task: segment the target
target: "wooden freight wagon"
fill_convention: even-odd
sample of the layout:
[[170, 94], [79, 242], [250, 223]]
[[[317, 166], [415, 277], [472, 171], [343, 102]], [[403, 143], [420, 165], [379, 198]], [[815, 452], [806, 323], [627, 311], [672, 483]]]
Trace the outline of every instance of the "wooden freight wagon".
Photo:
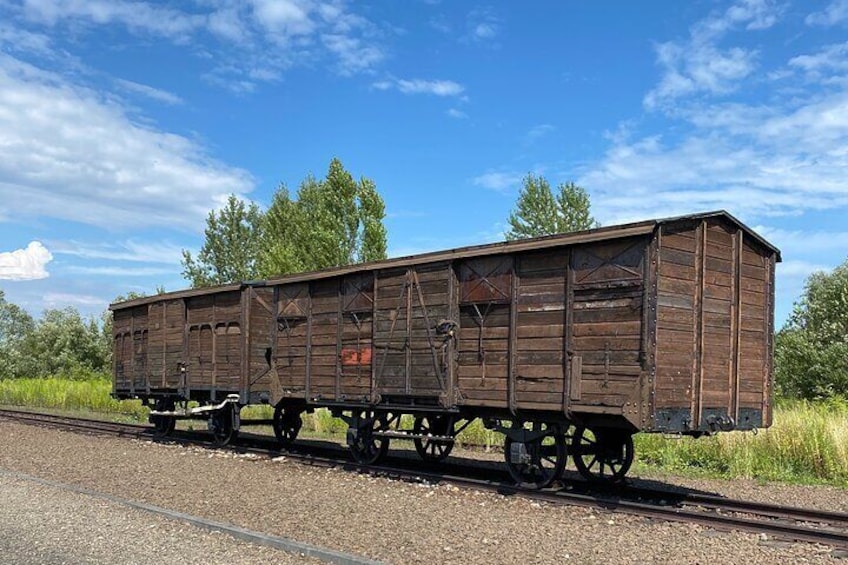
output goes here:
[[154, 407], [150, 420], [165, 434], [179, 417], [202, 417], [222, 443], [240, 428], [239, 407], [264, 402], [276, 407], [273, 426], [284, 445], [297, 437], [303, 412], [326, 406], [349, 424], [348, 443], [358, 461], [374, 462], [386, 452], [390, 438], [411, 438], [422, 457], [436, 461], [448, 456], [456, 434], [476, 417], [506, 435], [505, 459], [516, 481], [529, 486], [549, 485], [571, 456], [578, 470], [589, 479], [622, 480], [633, 459], [633, 432], [667, 432], [693, 435], [767, 427], [771, 422], [774, 272], [780, 251], [724, 211], [426, 254], [220, 287], [171, 293], [114, 304], [114, 396], [141, 399]]

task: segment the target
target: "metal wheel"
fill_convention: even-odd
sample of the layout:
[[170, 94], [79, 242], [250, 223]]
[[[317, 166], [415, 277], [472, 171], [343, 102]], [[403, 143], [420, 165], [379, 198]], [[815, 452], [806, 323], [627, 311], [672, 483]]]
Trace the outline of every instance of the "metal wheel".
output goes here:
[[387, 421], [385, 416], [375, 416], [372, 414], [366, 413], [361, 416], [361, 420], [350, 447], [354, 459], [359, 463], [365, 465], [371, 465], [376, 463], [382, 459], [388, 450], [389, 444], [389, 438], [385, 437], [378, 437], [373, 435], [374, 431], [385, 427]]
[[[156, 437], [165, 437], [170, 435], [175, 430], [176, 419], [172, 417], [160, 416], [150, 416], [149, 421], [154, 425], [154, 433]], [[173, 411], [175, 408], [175, 401], [170, 398], [164, 397], [157, 400], [154, 406], [154, 411]]]
[[573, 436], [571, 446], [571, 452], [578, 471], [586, 479], [592, 481], [614, 483], [623, 481], [633, 461], [634, 451], [632, 435], [628, 431], [613, 429], [597, 429], [593, 430], [583, 427], [578, 427]]
[[301, 411], [290, 404], [287, 404], [282, 401], [276, 405], [273, 421], [273, 429], [280, 445], [285, 448], [290, 447], [297, 437], [302, 425]]
[[518, 485], [524, 488], [540, 489], [549, 486], [562, 472], [567, 460], [567, 452], [565, 440], [559, 426], [538, 422], [525, 425], [521, 422], [513, 422], [513, 430], [519, 427], [519, 434], [523, 436], [523, 441], [516, 440], [507, 435], [504, 446], [505, 458], [510, 474]]
[[[451, 417], [442, 415], [434, 416], [420, 416], [415, 418], [413, 429], [414, 434], [442, 436], [449, 436], [453, 437], [453, 429]], [[446, 459], [452, 450], [454, 445], [454, 441], [439, 440], [428, 438], [414, 438], [414, 442], [416, 450], [421, 458], [426, 461], [434, 462], [438, 462]]]
[[237, 409], [234, 404], [228, 403], [225, 407], [211, 415], [208, 423], [209, 429], [212, 433], [215, 444], [222, 447], [227, 445], [238, 436], [238, 432], [235, 425], [237, 416]]

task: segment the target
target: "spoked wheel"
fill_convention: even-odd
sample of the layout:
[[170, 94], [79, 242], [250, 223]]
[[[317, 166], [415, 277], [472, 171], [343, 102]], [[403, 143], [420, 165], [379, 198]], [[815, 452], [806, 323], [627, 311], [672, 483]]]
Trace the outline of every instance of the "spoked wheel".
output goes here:
[[[439, 462], [447, 458], [454, 446], [453, 440], [434, 439], [430, 437], [414, 438], [415, 449], [423, 460], [431, 462]], [[453, 437], [453, 427], [451, 417], [442, 415], [434, 416], [420, 416], [415, 418], [413, 429], [414, 434], [436, 436], [448, 436]]]
[[234, 404], [228, 403], [225, 407], [219, 410], [210, 416], [209, 423], [209, 429], [212, 433], [215, 444], [222, 447], [227, 445], [238, 436], [238, 432], [235, 425], [237, 416], [237, 409]]
[[525, 425], [520, 422], [513, 422], [513, 429], [522, 427], [523, 441], [514, 440], [507, 436], [504, 443], [505, 457], [510, 474], [518, 485], [524, 488], [540, 489], [549, 486], [562, 472], [567, 460], [567, 452], [565, 440], [559, 426], [549, 424], [541, 422], [533, 422]]
[[273, 421], [273, 426], [275, 434], [282, 448], [290, 447], [295, 440], [302, 426], [301, 410], [290, 404], [279, 402], [275, 409]]
[[599, 428], [594, 430], [579, 426], [572, 437], [571, 452], [577, 469], [584, 478], [591, 481], [613, 483], [622, 482], [633, 462], [634, 452], [632, 435], [627, 431], [615, 429], [603, 429]]
[[385, 415], [376, 416], [372, 413], [365, 413], [361, 417], [359, 426], [355, 433], [350, 448], [354, 459], [359, 463], [365, 465], [371, 465], [376, 463], [382, 459], [388, 450], [389, 444], [389, 438], [385, 437], [374, 436], [373, 431], [386, 427], [387, 419]]
[[[170, 435], [175, 429], [176, 420], [174, 417], [160, 416], [150, 416], [149, 421], [154, 425], [154, 433], [156, 437], [165, 437]], [[175, 403], [173, 399], [165, 397], [157, 399], [154, 408], [155, 411], [173, 411], [175, 408]]]

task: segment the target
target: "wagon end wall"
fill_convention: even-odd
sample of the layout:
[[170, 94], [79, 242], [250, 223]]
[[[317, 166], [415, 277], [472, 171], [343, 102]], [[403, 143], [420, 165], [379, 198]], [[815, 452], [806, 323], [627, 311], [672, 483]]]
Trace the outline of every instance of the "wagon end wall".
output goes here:
[[715, 431], [728, 428], [749, 429], [770, 425], [771, 419], [772, 372], [771, 361], [775, 252], [765, 247], [739, 226], [720, 217], [664, 225], [661, 229], [658, 269], [656, 356], [656, 374], [653, 391], [653, 425], [657, 430], [678, 431]]

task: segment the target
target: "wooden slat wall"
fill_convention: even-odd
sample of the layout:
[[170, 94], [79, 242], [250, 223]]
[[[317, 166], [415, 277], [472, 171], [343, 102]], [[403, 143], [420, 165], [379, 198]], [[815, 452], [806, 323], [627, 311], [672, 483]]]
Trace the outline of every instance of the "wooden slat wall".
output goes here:
[[[457, 344], [457, 381], [460, 403], [465, 405], [504, 408], [509, 406], [510, 383], [508, 378], [509, 364], [508, 360], [511, 307], [510, 303], [512, 288], [513, 258], [509, 256], [497, 256], [459, 261], [455, 267], [458, 276], [458, 296], [459, 326]], [[546, 320], [538, 320], [541, 325]]]
[[568, 271], [569, 252], [566, 248], [522, 255], [518, 258], [516, 308], [515, 395], [516, 407], [555, 410], [562, 410], [565, 375], [564, 367], [566, 306], [566, 279]]
[[114, 386], [115, 390], [129, 390], [133, 384], [132, 379], [133, 371], [132, 364], [133, 360], [132, 353], [132, 308], [114, 312], [113, 325], [113, 364]]
[[[162, 330], [159, 334], [164, 352], [162, 372], [164, 376], [163, 386], [169, 388], [178, 388], [182, 386], [183, 380], [181, 366], [184, 361], [185, 343], [185, 305], [182, 299], [164, 301]], [[151, 371], [157, 370], [151, 366]]]
[[738, 291], [736, 279], [737, 269], [738, 241], [736, 230], [722, 223], [706, 222], [702, 228], [704, 234], [703, 245], [703, 288], [701, 336], [701, 357], [698, 363], [701, 372], [693, 379], [699, 383], [693, 402], [693, 419], [696, 426], [702, 425], [704, 411], [717, 411], [726, 410], [728, 415], [733, 416], [736, 381], [735, 363], [737, 347], [736, 337], [738, 310], [737, 302]]
[[[336, 384], [340, 361], [339, 357], [338, 336], [339, 311], [340, 295], [339, 278], [314, 281], [311, 286], [311, 354], [308, 384], [308, 397], [334, 398], [336, 393]], [[306, 385], [306, 378], [302, 382]]]
[[241, 379], [242, 358], [241, 294], [235, 291], [216, 295], [214, 307], [214, 376], [212, 386], [218, 390], [227, 391], [238, 391]]
[[700, 317], [695, 314], [700, 311], [701, 293], [701, 266], [703, 262], [699, 241], [703, 236], [700, 225], [691, 224], [674, 227], [664, 227], [660, 236], [661, 246], [659, 252], [657, 304], [657, 327], [656, 374], [654, 388], [654, 410], [689, 408], [694, 398], [692, 386], [693, 366], [695, 362], [695, 326], [700, 324]]
[[187, 352], [185, 357], [187, 383], [191, 389], [213, 390], [221, 394], [231, 393], [239, 390], [242, 367], [241, 293], [236, 291], [185, 299]]
[[[265, 392], [270, 392], [270, 375], [273, 362], [271, 358], [273, 342], [274, 320], [274, 289], [269, 287], [257, 287], [249, 290], [247, 297], [243, 296], [241, 302], [243, 306], [247, 301], [248, 315], [243, 317], [241, 321], [244, 327], [240, 327], [239, 343], [246, 344], [247, 359], [236, 358], [231, 361], [233, 365], [239, 361], [243, 368], [238, 376], [246, 375], [247, 383], [243, 382], [240, 388]], [[231, 377], [231, 382], [234, 386], [240, 379]]]
[[571, 352], [579, 358], [580, 374], [572, 375], [570, 399], [573, 411], [579, 411], [580, 405], [620, 408], [631, 399], [636, 400], [640, 395], [644, 361], [643, 338], [644, 268], [649, 239], [643, 237], [579, 246], [573, 250], [571, 263], [573, 288]]
[[372, 340], [374, 309], [374, 285], [375, 277], [372, 272], [361, 275], [346, 276], [343, 282], [340, 306], [339, 342], [340, 346], [339, 382], [335, 397], [341, 401], [349, 400], [366, 401], [370, 398], [373, 356]]
[[309, 330], [310, 295], [308, 283], [297, 283], [290, 285], [276, 287], [276, 326], [274, 332], [273, 366], [283, 390], [296, 393], [305, 393]]
[[434, 333], [437, 322], [448, 317], [450, 311], [449, 288], [450, 267], [448, 263], [436, 263], [408, 269], [395, 269], [376, 273], [376, 307], [374, 327], [374, 344], [376, 388], [380, 395], [402, 394], [435, 397], [447, 392], [442, 360], [432, 346], [439, 348], [441, 341]]
[[132, 308], [132, 344], [133, 356], [132, 363], [133, 385], [136, 390], [148, 390], [148, 370], [147, 366], [148, 344], [148, 309], [143, 306]]
[[773, 257], [756, 248], [752, 242], [743, 240], [741, 259], [742, 265], [740, 274], [742, 311], [740, 322], [740, 346], [743, 353], [739, 359], [739, 393], [738, 404], [740, 408], [762, 408], [764, 422], [770, 420], [769, 388], [771, 381], [771, 337], [773, 330], [773, 313], [771, 304], [773, 288]]
[[165, 333], [165, 306], [164, 302], [156, 302], [150, 304], [148, 310], [148, 369], [150, 376], [151, 388], [165, 387], [165, 360], [164, 356], [165, 350], [165, 341], [164, 337]]
[[770, 281], [773, 253], [763, 249], [738, 227], [717, 217], [698, 222], [662, 228], [658, 288], [657, 369], [654, 404], [655, 410], [688, 410], [692, 428], [705, 429], [709, 414], [727, 415], [743, 427], [747, 423], [738, 421], [746, 409], [765, 409], [768, 404], [770, 379], [771, 293]]

